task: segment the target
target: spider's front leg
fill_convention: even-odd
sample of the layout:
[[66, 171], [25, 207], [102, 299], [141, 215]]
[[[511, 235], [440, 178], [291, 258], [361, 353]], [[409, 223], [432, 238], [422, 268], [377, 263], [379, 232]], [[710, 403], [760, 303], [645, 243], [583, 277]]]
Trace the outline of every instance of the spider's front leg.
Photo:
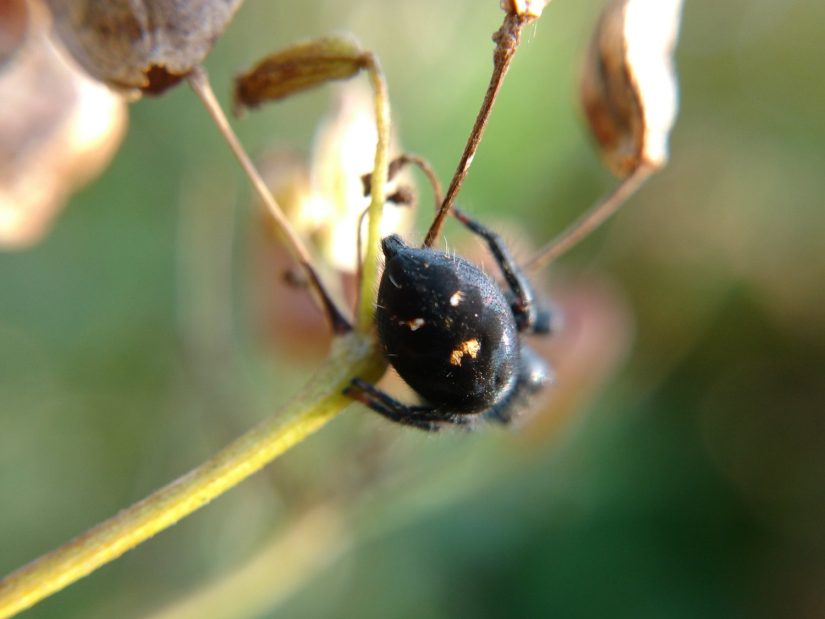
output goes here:
[[551, 312], [539, 306], [536, 301], [536, 296], [529, 281], [512, 257], [506, 244], [499, 235], [478, 222], [459, 209], [453, 207], [452, 211], [455, 218], [471, 231], [484, 239], [502, 272], [512, 295], [511, 307], [519, 331], [540, 334], [547, 334], [551, 331], [552, 317]]
[[468, 416], [445, 412], [432, 406], [415, 406], [405, 405], [371, 384], [359, 378], [354, 378], [344, 394], [360, 402], [386, 418], [394, 422], [414, 427], [430, 432], [440, 431], [446, 424], [460, 426], [468, 426], [470, 422]]

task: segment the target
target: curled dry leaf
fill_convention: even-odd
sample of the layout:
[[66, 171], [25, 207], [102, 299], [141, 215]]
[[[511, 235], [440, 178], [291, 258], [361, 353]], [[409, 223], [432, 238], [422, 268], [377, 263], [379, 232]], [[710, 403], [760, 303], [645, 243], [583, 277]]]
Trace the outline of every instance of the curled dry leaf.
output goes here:
[[357, 42], [351, 39], [340, 37], [333, 37], [309, 41], [295, 45], [266, 57], [249, 71], [236, 77], [234, 95], [235, 109], [237, 113], [244, 108], [255, 107], [267, 101], [274, 101], [319, 86], [332, 80], [345, 79], [352, 77], [369, 64], [370, 54], [362, 50]]
[[122, 90], [157, 94], [178, 82], [203, 60], [240, 5], [242, 0], [106, 0], [47, 0], [54, 17], [55, 28], [61, 39], [76, 60], [89, 74], [111, 86]]
[[593, 37], [583, 74], [581, 94], [586, 114], [607, 166], [618, 176], [627, 176], [643, 165], [656, 168], [665, 164], [668, 153], [668, 137], [677, 113], [677, 82], [672, 58], [678, 32], [683, 0], [610, 0], [601, 17]]
[[0, 247], [23, 247], [39, 240], [72, 191], [99, 173], [112, 157], [123, 135], [126, 123], [126, 106], [122, 99], [97, 82], [88, 77], [56, 48], [47, 36], [44, 15], [33, 15], [28, 37], [12, 62], [5, 66], [0, 74], [0, 214]]

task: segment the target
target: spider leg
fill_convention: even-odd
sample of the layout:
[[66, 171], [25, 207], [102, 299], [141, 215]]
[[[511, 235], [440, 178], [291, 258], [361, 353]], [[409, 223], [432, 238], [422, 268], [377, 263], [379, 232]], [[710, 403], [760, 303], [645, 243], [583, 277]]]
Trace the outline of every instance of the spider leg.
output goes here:
[[484, 413], [484, 419], [488, 421], [507, 425], [521, 418], [523, 412], [527, 409], [531, 396], [537, 393], [549, 382], [553, 382], [553, 373], [546, 363], [537, 353], [522, 343], [520, 358], [520, 367], [518, 379], [514, 388], [506, 398], [492, 407]]
[[447, 412], [432, 406], [424, 405], [413, 406], [404, 404], [393, 398], [373, 385], [359, 378], [354, 378], [344, 393], [353, 399], [362, 403], [374, 411], [394, 422], [418, 428], [430, 432], [440, 431], [447, 424], [461, 426], [468, 426], [471, 420], [467, 416]]
[[520, 333], [526, 331], [539, 334], [549, 333], [552, 321], [550, 312], [538, 307], [536, 301], [536, 296], [528, 280], [511, 255], [503, 239], [496, 233], [476, 221], [459, 209], [453, 208], [454, 217], [471, 231], [484, 239], [501, 270], [512, 295], [511, 306]]

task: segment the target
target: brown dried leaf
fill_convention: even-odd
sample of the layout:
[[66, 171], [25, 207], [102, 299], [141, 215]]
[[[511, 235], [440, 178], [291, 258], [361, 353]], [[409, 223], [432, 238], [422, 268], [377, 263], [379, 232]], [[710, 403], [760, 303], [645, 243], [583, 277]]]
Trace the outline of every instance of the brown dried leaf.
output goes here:
[[350, 78], [368, 65], [370, 57], [368, 52], [364, 52], [354, 40], [341, 37], [319, 39], [297, 44], [266, 57], [249, 71], [236, 77], [234, 95], [235, 108], [236, 112], [244, 108], [255, 107], [265, 102], [277, 100], [323, 84], [329, 81]]
[[92, 76], [117, 89], [157, 94], [181, 80], [197, 65], [201, 63], [240, 5], [243, 0], [70, 0], [47, 0], [54, 16], [55, 28], [63, 42], [74, 57]]
[[123, 135], [126, 123], [126, 106], [122, 99], [89, 77], [54, 47], [45, 32], [44, 16], [38, 12], [33, 17], [29, 35], [13, 61], [0, 74], [0, 164], [0, 247], [23, 247], [39, 240], [72, 191], [99, 173], [112, 157]]
[[627, 176], [644, 164], [653, 168], [666, 164], [668, 149], [668, 139], [677, 111], [677, 82], [672, 58], [677, 36], [683, 0], [611, 0], [603, 12], [592, 40], [582, 79], [581, 97], [591, 129], [598, 143], [607, 166], [618, 176]]

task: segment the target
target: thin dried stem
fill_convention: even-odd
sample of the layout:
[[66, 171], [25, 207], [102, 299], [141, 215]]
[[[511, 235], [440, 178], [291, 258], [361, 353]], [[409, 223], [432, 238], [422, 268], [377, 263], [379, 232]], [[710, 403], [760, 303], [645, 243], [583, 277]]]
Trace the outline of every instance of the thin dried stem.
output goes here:
[[330, 322], [333, 332], [340, 335], [351, 330], [349, 322], [337, 308], [312, 265], [309, 252], [292, 228], [284, 213], [274, 198], [232, 129], [211, 87], [206, 71], [201, 67], [196, 67], [188, 77], [189, 84], [198, 96], [250, 180], [255, 190], [273, 218], [277, 229], [285, 241], [287, 250], [307, 273], [310, 287], [314, 293], [313, 297]]
[[[441, 184], [436, 172], [428, 160], [418, 155], [410, 153], [405, 153], [398, 156], [391, 161], [388, 168], [388, 182], [392, 181], [399, 172], [408, 164], [415, 164], [425, 175], [432, 188], [435, 204], [436, 212], [439, 208], [443, 199], [443, 192]], [[364, 185], [364, 195], [368, 197], [371, 193], [371, 173], [362, 176], [362, 181]], [[366, 216], [367, 210], [361, 216], [361, 221]], [[393, 201], [388, 197], [388, 201]]]
[[401, 165], [409, 163], [416, 165], [424, 174], [427, 178], [432, 188], [437, 210], [443, 202], [443, 192], [440, 180], [430, 162], [421, 156], [409, 153], [405, 153], [394, 160], [393, 163], [397, 163]]
[[445, 219], [448, 215], [472, 162], [487, 124], [494, 103], [519, 44], [522, 30], [529, 23], [536, 18], [532, 14], [519, 15], [513, 12], [508, 12], [501, 27], [493, 36], [496, 47], [494, 54], [494, 68], [488, 88], [464, 150], [440, 208], [425, 237], [424, 246], [431, 247], [439, 236]]
[[602, 224], [610, 217], [634, 194], [657, 168], [643, 164], [627, 177], [609, 194], [598, 202], [522, 266], [527, 269], [534, 270], [547, 265], [577, 244]]

